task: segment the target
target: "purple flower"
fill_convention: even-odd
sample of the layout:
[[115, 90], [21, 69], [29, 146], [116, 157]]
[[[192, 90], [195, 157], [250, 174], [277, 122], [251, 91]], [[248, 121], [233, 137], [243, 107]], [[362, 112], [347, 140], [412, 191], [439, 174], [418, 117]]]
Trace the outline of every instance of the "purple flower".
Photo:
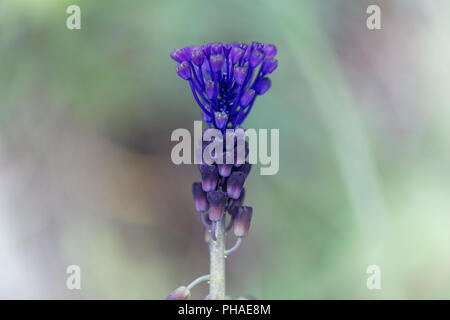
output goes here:
[[212, 191], [207, 193], [207, 198], [210, 205], [209, 215], [209, 219], [212, 221], [217, 221], [221, 219], [223, 215], [224, 211], [226, 207], [227, 197], [226, 193], [221, 191]]
[[234, 222], [233, 230], [235, 234], [235, 236], [240, 237], [246, 237], [248, 233], [252, 216], [252, 211], [253, 213], [252, 207], [244, 206], [236, 206], [234, 209], [235, 213], [233, 214], [235, 215]]
[[238, 199], [240, 196], [246, 178], [246, 174], [243, 172], [237, 171], [232, 173], [229, 177], [227, 181], [227, 193], [230, 198], [234, 199]]
[[178, 64], [176, 69], [179, 76], [183, 79], [188, 81], [195, 100], [201, 109], [203, 118], [209, 125], [224, 132], [228, 128], [235, 128], [243, 123], [253, 106], [257, 97], [262, 95], [270, 89], [270, 81], [266, 76], [272, 73], [279, 65], [275, 58], [277, 51], [275, 45], [253, 42], [250, 46], [245, 44], [213, 42], [200, 47], [190, 46], [172, 51], [170, 55]]
[[195, 206], [197, 211], [199, 212], [203, 212], [207, 211], [209, 207], [209, 202], [208, 204], [206, 192], [203, 191], [202, 187], [202, 183], [198, 182], [194, 182], [192, 186], [192, 191], [194, 199]]
[[207, 192], [215, 190], [218, 180], [218, 168], [214, 165], [203, 164], [201, 165], [200, 166], [200, 170], [202, 178], [202, 187], [203, 191]]

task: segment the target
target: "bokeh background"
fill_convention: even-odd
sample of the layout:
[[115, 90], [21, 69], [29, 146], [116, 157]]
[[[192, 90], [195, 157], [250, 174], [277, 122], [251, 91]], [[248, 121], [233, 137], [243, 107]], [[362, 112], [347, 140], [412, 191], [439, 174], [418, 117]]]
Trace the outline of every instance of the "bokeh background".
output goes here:
[[[185, 82], [177, 76], [169, 54], [173, 48], [216, 41], [264, 42], [277, 44], [279, 68], [272, 76], [272, 89], [260, 99], [246, 123], [247, 128], [280, 128], [280, 172], [273, 176], [260, 176], [256, 167], [247, 182], [247, 203], [255, 208], [251, 231], [240, 250], [227, 259], [227, 293], [233, 297], [249, 294], [261, 299], [377, 299], [450, 298], [450, 105], [450, 2], [446, 0], [422, 1], [416, 0], [254, 1], [161, 1], [1, 0], [0, 13], [0, 298], [116, 299], [158, 299], [208, 271], [208, 253], [191, 197], [191, 183], [200, 179], [196, 166], [175, 166], [170, 159], [172, 130], [191, 127], [201, 117]], [[381, 6], [382, 30], [370, 31], [366, 28], [366, 8], [370, 3]], [[81, 266], [82, 290], [66, 289], [66, 266], [74, 264]], [[66, 9], [71, 3], [81, 6], [81, 30], [66, 29]], [[367, 267], [374, 264], [381, 268], [381, 290], [366, 289]], [[206, 284], [193, 290], [193, 297], [201, 299], [208, 293]]]

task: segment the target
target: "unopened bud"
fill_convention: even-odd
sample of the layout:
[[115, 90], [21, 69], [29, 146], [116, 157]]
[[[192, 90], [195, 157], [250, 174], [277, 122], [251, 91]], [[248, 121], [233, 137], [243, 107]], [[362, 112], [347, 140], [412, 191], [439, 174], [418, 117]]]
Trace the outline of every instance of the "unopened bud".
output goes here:
[[217, 221], [221, 219], [225, 209], [227, 198], [227, 196], [225, 192], [219, 191], [212, 191], [207, 193], [207, 198], [210, 205], [209, 212], [209, 219], [212, 221]]
[[242, 207], [235, 207], [234, 211], [235, 210], [237, 210], [236, 216], [234, 217], [234, 221], [233, 230], [236, 237], [246, 237], [248, 233], [252, 216], [252, 207], [244, 206], [240, 206]]
[[238, 199], [243, 188], [244, 183], [246, 178], [245, 173], [241, 172], [233, 172], [230, 176], [227, 181], [227, 193], [230, 198], [234, 199]]
[[211, 165], [203, 164], [204, 165], [200, 165], [200, 170], [202, 178], [202, 187], [205, 192], [208, 192], [214, 190], [218, 181], [218, 170], [216, 166], [215, 165]]
[[208, 204], [206, 193], [202, 188], [202, 183], [198, 182], [194, 182], [192, 186], [192, 190], [195, 206], [197, 211], [199, 212], [203, 212], [207, 211], [209, 207], [209, 202]]
[[166, 297], [165, 300], [187, 300], [190, 296], [191, 295], [190, 290], [186, 287], [184, 286], [180, 286], [182, 287], [177, 288]]

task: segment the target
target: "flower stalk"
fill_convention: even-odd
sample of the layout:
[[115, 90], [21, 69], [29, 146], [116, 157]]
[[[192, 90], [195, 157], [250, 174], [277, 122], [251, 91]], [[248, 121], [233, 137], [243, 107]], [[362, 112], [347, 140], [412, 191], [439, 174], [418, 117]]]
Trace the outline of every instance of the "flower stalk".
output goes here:
[[[197, 150], [201, 157], [199, 168], [202, 182], [193, 182], [192, 189], [195, 207], [205, 228], [205, 241], [209, 242], [210, 266], [210, 274], [194, 280], [193, 285], [180, 287], [169, 295], [170, 299], [187, 299], [190, 295], [190, 290], [195, 284], [209, 279], [210, 291], [207, 299], [225, 299], [225, 260], [227, 255], [237, 250], [248, 233], [253, 212], [252, 207], [243, 206], [245, 192], [244, 185], [252, 166], [247, 160], [249, 147], [242, 124], [250, 112], [257, 97], [264, 95], [271, 88], [271, 82], [268, 76], [278, 67], [278, 61], [274, 58], [278, 52], [275, 45], [253, 42], [249, 45], [242, 43], [225, 43], [215, 42], [200, 46], [189, 46], [172, 51], [170, 55], [177, 63], [176, 72], [184, 80], [188, 82], [194, 98], [201, 110], [202, 116], [208, 128], [203, 133], [202, 140]], [[226, 250], [226, 233], [232, 229], [238, 240], [231, 249]], [[227, 215], [231, 215], [229, 225], [225, 225]], [[212, 143], [213, 149], [208, 147]]]
[[225, 245], [226, 241], [225, 222], [225, 218], [223, 218], [216, 222], [216, 226], [215, 230], [216, 234], [216, 239], [215, 241], [211, 239], [209, 243], [210, 261], [210, 295], [214, 296], [221, 300], [225, 299]]

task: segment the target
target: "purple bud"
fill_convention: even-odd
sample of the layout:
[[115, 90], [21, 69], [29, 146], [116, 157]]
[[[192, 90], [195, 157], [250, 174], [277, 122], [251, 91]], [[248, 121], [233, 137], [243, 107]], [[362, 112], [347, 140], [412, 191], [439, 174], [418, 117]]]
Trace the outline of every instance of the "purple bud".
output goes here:
[[260, 52], [256, 50], [254, 50], [251, 54], [249, 59], [249, 63], [252, 68], [253, 68], [259, 65], [262, 61], [264, 57], [264, 55]]
[[186, 47], [182, 49], [184, 53], [185, 60], [187, 61], [191, 61], [191, 56], [192, 50], [196, 47]]
[[165, 300], [187, 300], [190, 296], [191, 295], [190, 290], [186, 287], [184, 286], [180, 286], [182, 287], [177, 288], [166, 297]]
[[217, 184], [218, 180], [218, 170], [216, 166], [214, 165], [203, 164], [201, 165], [200, 166], [200, 171], [202, 178], [202, 187], [203, 191], [208, 192], [214, 190]]
[[238, 47], [233, 47], [231, 50], [230, 56], [231, 58], [232, 64], [234, 64], [238, 62], [241, 59], [245, 52], [244, 50]]
[[203, 51], [200, 49], [196, 49], [192, 51], [191, 56], [192, 62], [198, 66], [201, 66], [203, 63], [205, 59], [205, 57]]
[[236, 237], [246, 237], [248, 233], [252, 216], [252, 207], [244, 206], [240, 206], [242, 207], [234, 207], [237, 212], [235, 217], [234, 218], [233, 230]]
[[211, 67], [213, 72], [219, 72], [221, 69], [225, 61], [223, 56], [221, 55], [213, 55], [210, 57]]
[[223, 129], [226, 125], [228, 120], [228, 116], [227, 113], [223, 112], [215, 112], [214, 115], [215, 115], [215, 119], [216, 125], [218, 129]]
[[243, 107], [245, 107], [249, 105], [249, 104], [252, 100], [255, 95], [255, 91], [252, 89], [248, 89], [246, 88], [243, 93], [240, 100], [240, 105]]
[[186, 61], [181, 62], [183, 63], [177, 64], [176, 69], [177, 74], [183, 79], [185, 80], [189, 80], [191, 77], [191, 71], [189, 63]]
[[204, 54], [208, 57], [211, 55], [211, 44], [207, 44], [202, 46], [201, 47], [201, 48]]
[[239, 172], [233, 172], [229, 177], [227, 181], [227, 193], [230, 198], [234, 199], [238, 199], [243, 188], [244, 183], [246, 178], [245, 173], [241, 172], [237, 171]]
[[177, 62], [180, 63], [184, 61], [189, 61], [190, 59], [191, 58], [186, 55], [187, 50], [184, 48], [180, 49], [176, 49], [171, 52], [170, 57]]
[[251, 46], [252, 50], [257, 50], [263, 53], [263, 49], [264, 47], [262, 43], [257, 42], [253, 41]]
[[202, 183], [198, 182], [194, 182], [192, 186], [192, 190], [196, 211], [200, 212], [204, 212], [208, 210], [209, 204], [207, 200], [206, 192], [203, 191], [202, 187]]
[[222, 54], [222, 44], [220, 42], [216, 42], [211, 45], [211, 54], [214, 55], [218, 55]]
[[218, 164], [218, 171], [220, 176], [224, 177], [228, 177], [230, 175], [233, 168], [233, 166], [232, 164], [228, 164], [224, 163], [225, 164]]
[[207, 80], [205, 84], [205, 89], [208, 99], [212, 100], [213, 98], [214, 100], [215, 92], [215, 86], [213, 81], [209, 80]]
[[266, 58], [263, 63], [262, 67], [262, 71], [266, 74], [270, 74], [271, 73], [276, 69], [278, 65], [278, 61], [276, 59], [272, 58]]
[[238, 85], [243, 85], [244, 82], [247, 75], [248, 69], [247, 67], [235, 67], [234, 70], [234, 76], [235, 80]]
[[277, 53], [277, 49], [275, 45], [269, 44], [264, 44], [264, 53], [266, 57], [274, 57]]
[[214, 221], [218, 221], [222, 218], [226, 205], [227, 198], [227, 194], [225, 192], [221, 191], [210, 191], [212, 192], [208, 192], [207, 197], [208, 200], [210, 205], [209, 212], [209, 219], [214, 222]]
[[262, 95], [269, 90], [271, 86], [271, 82], [269, 78], [267, 77], [265, 77], [259, 80], [258, 81], [255, 86], [255, 90], [258, 95]]

